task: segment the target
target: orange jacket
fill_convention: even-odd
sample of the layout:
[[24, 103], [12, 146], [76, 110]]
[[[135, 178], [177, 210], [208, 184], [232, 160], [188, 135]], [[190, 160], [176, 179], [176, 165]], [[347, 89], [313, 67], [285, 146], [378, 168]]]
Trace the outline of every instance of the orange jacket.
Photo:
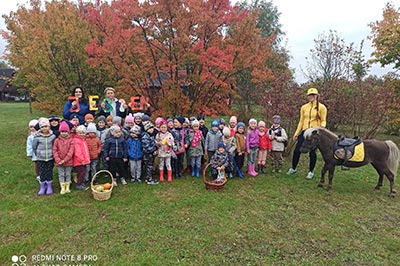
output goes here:
[[87, 135], [86, 140], [88, 146], [90, 158], [90, 160], [94, 160], [98, 159], [99, 155], [101, 151], [102, 147], [100, 139], [96, 136], [88, 136]]

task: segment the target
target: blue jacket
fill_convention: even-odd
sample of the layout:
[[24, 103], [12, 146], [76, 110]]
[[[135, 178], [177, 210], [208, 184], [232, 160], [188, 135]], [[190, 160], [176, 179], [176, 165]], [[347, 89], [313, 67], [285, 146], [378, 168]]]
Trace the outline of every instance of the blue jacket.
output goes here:
[[104, 144], [104, 157], [110, 157], [110, 159], [115, 159], [128, 158], [126, 141], [124, 139], [122, 135], [118, 138], [116, 138], [113, 136], [107, 139], [106, 140]]
[[128, 152], [128, 156], [130, 160], [141, 160], [143, 156], [143, 153], [142, 142], [140, 138], [129, 138], [127, 141]]
[[157, 148], [155, 139], [152, 135], [151, 137], [147, 132], [144, 132], [142, 136], [142, 144], [143, 152], [146, 154], [151, 154], [155, 152], [158, 148]]

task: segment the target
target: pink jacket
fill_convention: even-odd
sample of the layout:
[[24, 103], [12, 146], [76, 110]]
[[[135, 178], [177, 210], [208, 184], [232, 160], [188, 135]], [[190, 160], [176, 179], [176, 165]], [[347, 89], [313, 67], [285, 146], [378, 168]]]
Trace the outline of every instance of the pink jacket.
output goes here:
[[[53, 154], [55, 166], [73, 166], [74, 147], [73, 138], [69, 136], [67, 137], [69, 138], [64, 138], [59, 136], [55, 141], [53, 145]], [[61, 165], [59, 165], [59, 162], [63, 160], [65, 162]]]
[[74, 150], [73, 165], [74, 166], [86, 165], [90, 163], [90, 156], [88, 146], [86, 142], [86, 139], [79, 136], [80, 135], [75, 135], [73, 139], [74, 146]]

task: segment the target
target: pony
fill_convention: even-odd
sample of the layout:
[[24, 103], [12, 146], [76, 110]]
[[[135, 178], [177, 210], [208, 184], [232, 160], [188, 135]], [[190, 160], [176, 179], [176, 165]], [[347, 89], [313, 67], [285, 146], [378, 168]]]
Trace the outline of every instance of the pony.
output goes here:
[[372, 139], [363, 140], [364, 146], [364, 160], [360, 162], [345, 161], [334, 157], [334, 145], [338, 140], [338, 136], [325, 128], [309, 128], [304, 133], [304, 141], [300, 149], [300, 152], [307, 153], [311, 150], [319, 149], [322, 155], [324, 162], [318, 187], [324, 188], [325, 176], [326, 172], [329, 171], [329, 182], [325, 190], [331, 190], [335, 166], [340, 165], [348, 167], [360, 167], [371, 163], [377, 172], [379, 176], [378, 182], [375, 188], [378, 190], [382, 187], [384, 174], [388, 179], [390, 183], [390, 196], [394, 196], [396, 193], [394, 186], [395, 177], [397, 173], [399, 162], [399, 149], [395, 143], [389, 140], [383, 141]]

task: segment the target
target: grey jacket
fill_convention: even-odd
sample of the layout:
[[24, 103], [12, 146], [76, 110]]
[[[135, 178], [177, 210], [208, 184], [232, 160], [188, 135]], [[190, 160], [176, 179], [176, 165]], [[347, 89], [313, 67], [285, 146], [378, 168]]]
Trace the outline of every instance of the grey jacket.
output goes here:
[[50, 161], [54, 159], [53, 154], [53, 144], [56, 137], [53, 133], [50, 133], [50, 134], [46, 136], [38, 132], [34, 137], [33, 139], [32, 148], [33, 153], [36, 155], [38, 161]]
[[211, 128], [207, 134], [205, 144], [205, 151], [216, 151], [218, 148], [218, 143], [222, 141], [222, 133], [218, 129], [216, 133]]

